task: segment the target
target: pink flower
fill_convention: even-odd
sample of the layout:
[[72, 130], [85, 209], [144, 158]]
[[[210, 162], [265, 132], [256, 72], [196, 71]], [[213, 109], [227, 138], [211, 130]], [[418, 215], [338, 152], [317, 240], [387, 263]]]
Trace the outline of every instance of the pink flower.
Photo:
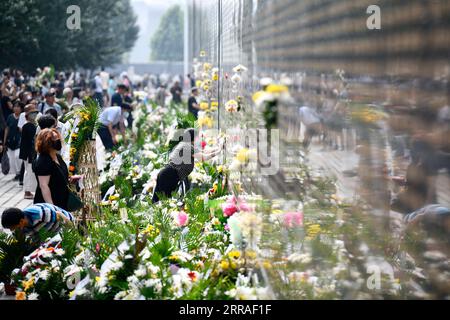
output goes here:
[[235, 203], [232, 203], [227, 201], [227, 203], [223, 204], [222, 207], [223, 212], [225, 217], [230, 217], [238, 211], [238, 209]]
[[98, 255], [99, 253], [101, 248], [99, 243], [97, 243], [96, 246], [95, 250]]
[[248, 212], [252, 211], [251, 205], [250, 207], [245, 201], [241, 201], [239, 207], [240, 211]]
[[237, 202], [237, 200], [235, 196], [233, 194], [226, 202], [229, 204], [236, 204]]
[[173, 217], [175, 222], [177, 226], [182, 227], [187, 225], [189, 221], [189, 217], [186, 212], [182, 211], [180, 211], [175, 213], [174, 212]]
[[208, 144], [204, 141], [202, 141], [201, 143], [201, 147], [203, 150], [206, 146]]
[[224, 227], [224, 228], [226, 231], [230, 231], [230, 227], [227, 223]]
[[303, 213], [301, 212], [288, 212], [283, 215], [283, 222], [285, 227], [290, 228], [298, 226], [303, 226]]

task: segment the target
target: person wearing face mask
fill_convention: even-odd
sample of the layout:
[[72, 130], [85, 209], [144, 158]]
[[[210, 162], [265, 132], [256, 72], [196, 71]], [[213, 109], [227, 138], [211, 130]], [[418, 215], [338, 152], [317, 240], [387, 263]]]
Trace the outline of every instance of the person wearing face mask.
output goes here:
[[24, 193], [25, 191], [24, 199], [33, 199], [34, 197], [32, 192], [36, 189], [36, 180], [33, 174], [32, 169], [32, 163], [35, 159], [36, 155], [34, 148], [34, 144], [36, 131], [37, 127], [36, 123], [36, 119], [38, 115], [38, 111], [34, 105], [29, 105], [25, 107], [26, 111], [25, 120], [26, 118], [26, 123], [23, 125], [21, 133], [20, 147], [19, 158], [23, 161], [25, 169], [24, 178]]
[[65, 210], [68, 210], [67, 204], [69, 193], [68, 182], [73, 183], [79, 180], [82, 176], [73, 176], [69, 178], [67, 166], [58, 152], [62, 149], [62, 138], [60, 133], [54, 128], [49, 128], [41, 130], [36, 139], [36, 151], [39, 155], [36, 159], [33, 165], [33, 169], [35, 173], [37, 182], [38, 182], [34, 199], [34, 203], [47, 203], [55, 205]]
[[116, 139], [113, 127], [118, 125], [122, 135], [124, 143], [126, 143], [125, 126], [124, 120], [128, 118], [131, 110], [131, 106], [127, 103], [123, 103], [121, 107], [117, 106], [109, 107], [104, 109], [100, 115], [99, 120], [101, 124], [100, 128], [98, 129], [98, 133], [106, 150], [111, 151], [116, 144], [117, 146], [117, 139]]

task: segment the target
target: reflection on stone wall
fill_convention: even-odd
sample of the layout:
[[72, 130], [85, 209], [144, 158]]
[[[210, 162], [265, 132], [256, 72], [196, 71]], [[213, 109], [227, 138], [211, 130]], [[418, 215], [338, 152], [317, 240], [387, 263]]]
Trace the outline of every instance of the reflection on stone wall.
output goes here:
[[[242, 94], [249, 102], [252, 93], [260, 89], [259, 79], [266, 77], [288, 84], [295, 102], [280, 107], [278, 125], [281, 130], [283, 170], [277, 176], [264, 181], [253, 181], [255, 190], [279, 196], [289, 194], [298, 183], [288, 177], [289, 166], [299, 166], [293, 159], [301, 159], [301, 154], [297, 153], [303, 136], [298, 130], [301, 121], [298, 116], [298, 107], [304, 105], [312, 107], [322, 118], [327, 118], [327, 108], [332, 110], [331, 117], [341, 108], [342, 128], [336, 130], [326, 124], [325, 131], [330, 134], [319, 142], [313, 142], [314, 155], [310, 157], [314, 163], [317, 156], [329, 174], [353, 169], [345, 166], [356, 158], [356, 173], [361, 181], [357, 185], [358, 192], [376, 206], [385, 209], [390, 201], [388, 175], [404, 174], [409, 160], [410, 138], [416, 136], [418, 128], [432, 124], [437, 120], [438, 112], [448, 103], [446, 86], [450, 73], [450, 2], [443, 0], [276, 0], [189, 0], [190, 55], [192, 61], [202, 49], [207, 52], [209, 61], [220, 68], [223, 75], [231, 75], [232, 66], [243, 63], [248, 69], [248, 74], [238, 89], [222, 84], [218, 94], [219, 101], [224, 101], [237, 94]], [[381, 9], [381, 30], [368, 30], [365, 23], [369, 16], [366, 12], [368, 5], [378, 5]], [[330, 138], [332, 147], [343, 148], [340, 160], [314, 149], [314, 145], [321, 144], [327, 149]], [[359, 118], [370, 119], [373, 110], [385, 113], [389, 116], [371, 127]], [[434, 121], [412, 125], [420, 116], [422, 109], [431, 114]], [[448, 140], [434, 146], [435, 151], [448, 151]], [[441, 202], [449, 201], [448, 192], [439, 190]], [[398, 149], [397, 139], [406, 145], [404, 152]], [[220, 113], [221, 124], [226, 124], [228, 115]], [[251, 118], [259, 117], [254, 110], [246, 110]], [[412, 109], [415, 115], [409, 115]]]

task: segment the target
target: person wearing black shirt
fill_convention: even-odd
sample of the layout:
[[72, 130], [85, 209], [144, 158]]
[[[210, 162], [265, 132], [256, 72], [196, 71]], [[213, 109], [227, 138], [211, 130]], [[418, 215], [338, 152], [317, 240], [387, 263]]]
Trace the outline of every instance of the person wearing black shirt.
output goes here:
[[27, 106], [28, 110], [25, 116], [27, 121], [22, 128], [21, 137], [19, 158], [24, 161], [25, 172], [24, 177], [24, 183], [25, 199], [33, 199], [34, 197], [32, 193], [36, 188], [36, 180], [33, 174], [32, 167], [32, 162], [34, 161], [36, 154], [34, 147], [35, 137], [37, 127], [36, 124], [36, 119], [38, 112], [34, 105], [31, 105], [31, 107]]
[[172, 100], [174, 103], [181, 104], [182, 102], [181, 96], [182, 94], [182, 89], [178, 81], [175, 82], [175, 83], [170, 90], [170, 91], [172, 95]]
[[81, 176], [73, 176], [69, 178], [68, 167], [62, 158], [58, 153], [62, 147], [62, 137], [55, 128], [41, 130], [36, 139], [36, 149], [39, 154], [34, 163], [33, 167], [38, 183], [34, 199], [34, 203], [48, 203], [53, 204], [65, 210], [68, 210], [67, 204], [69, 195], [68, 183], [80, 180]]
[[1, 100], [1, 107], [3, 115], [5, 122], [9, 115], [13, 113], [12, 108], [13, 110], [13, 105], [9, 96], [6, 91], [3, 92], [6, 93], [2, 95]]
[[190, 129], [186, 129], [178, 144], [172, 151], [169, 156], [169, 163], [158, 173], [157, 180], [152, 199], [153, 204], [160, 201], [160, 196], [169, 197], [181, 187], [184, 185], [185, 189], [188, 189], [190, 184], [188, 178], [194, 168], [195, 162], [196, 160], [205, 161], [212, 159], [220, 153], [223, 145], [209, 153], [198, 150], [198, 152], [194, 146], [195, 136], [195, 130], [191, 128]]
[[195, 86], [195, 79], [189, 74], [186, 76], [188, 77], [190, 82], [191, 88], [194, 88]]
[[126, 90], [126, 86], [122, 84], [121, 84], [117, 86], [117, 92], [114, 93], [111, 98], [111, 106], [120, 106], [121, 108], [123, 101], [123, 95], [124, 95]]
[[194, 115], [197, 120], [198, 117], [198, 113], [199, 109], [200, 109], [197, 101], [196, 98], [197, 97], [199, 93], [198, 88], [195, 87], [191, 89], [191, 95], [188, 100], [188, 111]]
[[4, 136], [5, 145], [7, 148], [8, 157], [10, 162], [10, 166], [15, 176], [14, 180], [19, 180], [19, 178], [21, 167], [21, 161], [19, 157], [20, 149], [20, 144], [21, 134], [18, 128], [18, 124], [19, 116], [24, 106], [21, 102], [16, 102], [13, 109], [14, 113], [9, 115], [6, 121], [7, 125]]

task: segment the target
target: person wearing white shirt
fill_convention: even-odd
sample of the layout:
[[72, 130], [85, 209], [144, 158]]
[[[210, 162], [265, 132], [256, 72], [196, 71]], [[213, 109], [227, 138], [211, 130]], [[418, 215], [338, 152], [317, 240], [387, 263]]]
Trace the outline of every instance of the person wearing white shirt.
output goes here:
[[100, 105], [101, 109], [102, 108], [104, 107], [103, 94], [102, 77], [101, 79], [100, 73], [97, 73], [97, 74], [94, 79], [95, 83], [95, 88], [94, 99], [97, 100]]
[[121, 107], [117, 106], [105, 108], [100, 115], [99, 120], [101, 124], [100, 128], [98, 129], [98, 133], [106, 150], [110, 152], [117, 143], [117, 140], [114, 133], [113, 126], [119, 125], [120, 130], [123, 137], [124, 143], [126, 142], [125, 129], [124, 119], [127, 119], [131, 110], [131, 106], [129, 104], [123, 103]]
[[[19, 116], [18, 125], [19, 130], [21, 131], [23, 126], [24, 126], [27, 121], [26, 118], [27, 111], [30, 107], [31, 109], [31, 105], [27, 105], [24, 110]], [[42, 115], [42, 113], [38, 112], [36, 119], [39, 119]]]
[[305, 132], [304, 136], [303, 145], [306, 148], [308, 148], [310, 144], [313, 137], [320, 134], [321, 130], [321, 120], [317, 113], [311, 108], [307, 106], [303, 106], [298, 109], [300, 121], [305, 125]]
[[110, 98], [108, 92], [109, 84], [109, 80], [110, 76], [108, 72], [106, 72], [104, 67], [101, 68], [100, 76], [102, 83], [102, 93], [106, 103], [105, 105], [109, 105], [109, 102]]
[[38, 111], [42, 114], [44, 114], [50, 109], [55, 109], [57, 112], [59, 117], [63, 115], [61, 107], [55, 101], [55, 96], [56, 92], [53, 90], [51, 90], [45, 94], [45, 102], [40, 103], [38, 107]]

